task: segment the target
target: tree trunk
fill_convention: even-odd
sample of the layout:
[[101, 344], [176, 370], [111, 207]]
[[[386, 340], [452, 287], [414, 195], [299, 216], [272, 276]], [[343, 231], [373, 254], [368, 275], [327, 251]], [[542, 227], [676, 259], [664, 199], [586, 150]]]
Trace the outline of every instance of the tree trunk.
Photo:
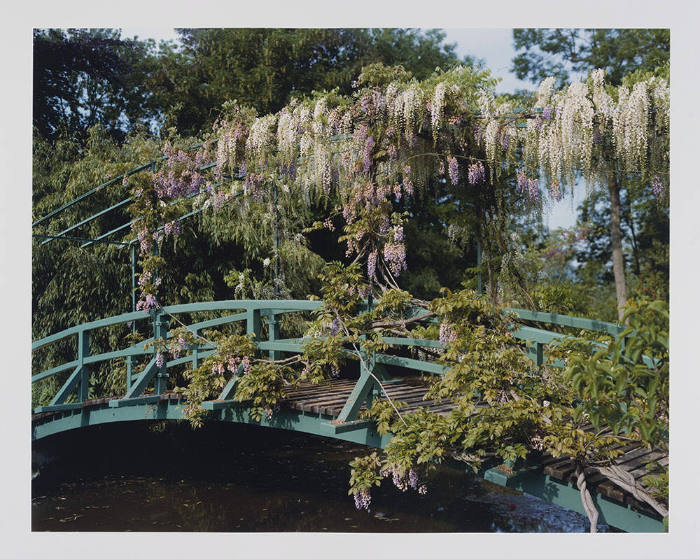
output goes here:
[[597, 533], [597, 522], [599, 517], [599, 513], [592, 497], [588, 489], [583, 467], [579, 464], [576, 465], [577, 486], [580, 492], [582, 505], [590, 522], [590, 533]]
[[620, 214], [620, 200], [619, 183], [616, 175], [613, 171], [610, 176], [608, 182], [611, 204], [611, 214], [610, 225], [613, 265], [613, 270], [617, 297], [618, 317], [621, 321], [624, 311], [623, 307], [627, 301], [627, 295], [622, 246], [621, 221]]

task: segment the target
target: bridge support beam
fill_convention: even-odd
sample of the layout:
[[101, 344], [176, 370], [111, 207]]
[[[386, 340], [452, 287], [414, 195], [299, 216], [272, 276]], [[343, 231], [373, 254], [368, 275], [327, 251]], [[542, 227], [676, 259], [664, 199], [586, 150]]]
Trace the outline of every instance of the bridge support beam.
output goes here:
[[357, 382], [343, 408], [339, 414], [337, 420], [341, 423], [353, 421], [356, 419], [363, 404], [367, 403], [367, 407], [370, 408], [375, 389], [379, 389], [375, 379], [372, 375], [376, 366], [376, 362], [374, 356], [369, 356], [362, 350], [360, 356], [360, 377]]
[[[168, 334], [168, 320], [161, 311], [156, 311], [154, 318], [154, 339], [166, 342]], [[167, 388], [167, 381], [169, 377], [166, 365], [164, 358], [162, 366], [158, 367], [155, 376], [154, 392], [159, 395], [164, 393]]]
[[[77, 366], [57, 393], [47, 406], [40, 406], [35, 409], [36, 413], [77, 408], [81, 408], [81, 403], [87, 401], [89, 396], [89, 369], [83, 360], [89, 356], [89, 331], [83, 330], [77, 333], [78, 343], [78, 364]], [[77, 387], [77, 403], [66, 404], [65, 401]]]
[[[268, 327], [269, 333], [268, 338], [270, 342], [274, 342], [280, 340], [280, 322], [278, 319], [276, 314], [272, 312], [269, 317], [268, 322]], [[282, 359], [283, 355], [282, 351], [276, 350], [269, 350], [269, 359], [274, 361]]]

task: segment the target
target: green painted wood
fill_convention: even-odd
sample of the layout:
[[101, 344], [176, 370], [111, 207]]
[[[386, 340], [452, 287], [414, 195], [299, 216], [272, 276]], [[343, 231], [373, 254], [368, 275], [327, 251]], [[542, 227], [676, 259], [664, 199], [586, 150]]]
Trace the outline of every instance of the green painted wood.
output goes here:
[[520, 326], [513, 334], [517, 339], [544, 344], [548, 344], [555, 340], [560, 340], [568, 337], [566, 335], [526, 326]]
[[254, 341], [259, 341], [260, 337], [261, 325], [261, 321], [260, 310], [257, 308], [250, 308], [247, 310], [246, 327], [246, 333], [253, 336]]
[[50, 408], [55, 407], [56, 405], [64, 403], [66, 399], [73, 391], [80, 382], [82, 377], [82, 373], [84, 368], [82, 365], [78, 365], [73, 372], [59, 390], [47, 407]]
[[220, 400], [231, 400], [235, 393], [235, 389], [243, 369], [242, 364], [239, 364], [235, 373], [222, 390], [217, 399]]
[[36, 341], [32, 343], [32, 350], [34, 350], [84, 330], [91, 330], [108, 326], [111, 326], [132, 321], [147, 319], [151, 315], [144, 311], [136, 311], [98, 320], [93, 321], [69, 328]]
[[245, 404], [241, 402], [230, 399], [219, 399], [215, 400], [210, 400], [202, 402], [201, 407], [206, 410], [211, 411], [215, 411], [237, 406], [240, 407]]
[[423, 361], [415, 359], [378, 353], [376, 356], [376, 361], [383, 364], [392, 365], [434, 374], [444, 374], [450, 367], [436, 363]]
[[[519, 490], [542, 499], [546, 501], [580, 513], [586, 515], [581, 502], [580, 490], [570, 485], [562, 483], [542, 473], [540, 466], [517, 471], [510, 475], [506, 475], [498, 468], [492, 469], [496, 472], [490, 475], [491, 470], [486, 472], [485, 479], [504, 486]], [[663, 521], [630, 509], [628, 506], [624, 506], [609, 500], [597, 493], [593, 493], [594, 502], [600, 514], [599, 521], [629, 532], [664, 532]]]
[[192, 355], [189, 355], [175, 359], [166, 361], [166, 367], [170, 368], [174, 366], [189, 363], [194, 363], [195, 355], [195, 351], [198, 363], [195, 368], [200, 367], [202, 359], [214, 353], [215, 353], [216, 349], [212, 349], [205, 351], [201, 347], [197, 350], [193, 350]]
[[340, 422], [354, 421], [357, 417], [362, 406], [366, 403], [368, 407], [372, 404], [367, 400], [371, 397], [376, 381], [371, 374], [375, 364], [374, 356], [370, 357], [361, 351], [362, 359], [360, 363], [360, 377], [354, 387], [345, 404], [339, 414], [337, 420]]
[[[130, 247], [131, 282], [131, 308], [132, 312], [136, 312], [136, 291], [137, 287], [136, 272], [136, 244], [131, 242]], [[134, 359], [131, 355], [126, 358], [126, 371], [127, 391], [131, 386]], [[134, 335], [136, 331], [136, 326], [134, 322], [132, 322], [131, 330]]]
[[156, 359], [154, 356], [149, 362], [144, 370], [135, 381], [127, 392], [124, 397], [126, 399], [133, 398], [141, 395], [158, 371], [158, 367], [156, 365]]
[[[275, 313], [270, 315], [268, 322], [268, 337], [269, 341], [273, 343], [280, 339], [280, 323]], [[283, 358], [283, 353], [276, 349], [270, 349], [268, 355], [270, 360], [274, 361], [279, 360]]]
[[266, 341], [262, 341], [257, 344], [260, 349], [265, 350], [276, 350], [280, 352], [301, 353], [304, 351], [302, 343], [296, 343], [286, 340], [280, 340], [274, 342]]
[[78, 397], [78, 402], [83, 402], [88, 400], [89, 386], [89, 369], [85, 361], [90, 352], [89, 344], [90, 336], [89, 331], [83, 331], [78, 334], [78, 359], [80, 366], [80, 377]]
[[59, 390], [47, 407], [51, 408], [64, 403], [68, 396], [78, 387], [77, 399], [79, 403], [88, 399], [88, 387], [89, 371], [84, 362], [86, 356], [89, 355], [89, 333], [85, 331], [78, 332], [78, 346], [77, 350], [78, 356], [76, 368]]
[[92, 240], [80, 245], [80, 248], [86, 248], [94, 244], [99, 241], [101, 241], [114, 234], [115, 233], [131, 228], [131, 226], [138, 222], [142, 218], [136, 218], [101, 235]]
[[[154, 338], [163, 341], [167, 340], [168, 336], [168, 318], [161, 312], [156, 312], [154, 319]], [[169, 376], [167, 372], [167, 364], [164, 359], [163, 365], [159, 367], [155, 375], [155, 379], [154, 390], [156, 394], [163, 394], [166, 390]]]
[[321, 424], [321, 433], [325, 435], [325, 436], [334, 437], [339, 434], [346, 433], [352, 431], [367, 429], [373, 426], [372, 420], [361, 419], [359, 420], [348, 421], [344, 423], [336, 423], [330, 422]]
[[418, 347], [441, 348], [443, 347], [439, 340], [433, 340], [413, 338], [385, 337], [383, 335], [382, 339], [386, 344], [392, 345]]
[[162, 402], [160, 394], [152, 394], [154, 395], [137, 396], [139, 397], [110, 400], [108, 406], [113, 408], [117, 408], [133, 406], [137, 406], [145, 404], [150, 404]]
[[69, 232], [83, 225], [88, 223], [109, 212], [125, 205], [132, 201], [132, 197], [129, 197], [77, 223], [58, 233], [53, 237], [42, 242], [41, 245], [49, 244], [52, 240], [59, 239]]
[[536, 365], [540, 366], [544, 363], [543, 348], [543, 344], [536, 342], [528, 342], [526, 345], [526, 354]]
[[34, 409], [35, 413], [50, 412], [56, 412], [69, 411], [83, 408], [81, 403], [63, 403], [61, 404], [43, 406], [39, 406]]
[[112, 351], [90, 356], [83, 361], [87, 364], [91, 364], [108, 360], [148, 354], [152, 353], [152, 351], [144, 349], [144, 346], [147, 341], [152, 341], [152, 337], [145, 341], [121, 350]]
[[[191, 349], [192, 369], [197, 369], [200, 365], [201, 354], [201, 350], [199, 345], [194, 345]], [[199, 328], [190, 328], [190, 330], [195, 336], [199, 334]], [[170, 363], [167, 364], [170, 366]]]
[[607, 322], [590, 319], [552, 313], [541, 312], [515, 308], [508, 308], [504, 311], [514, 313], [520, 318], [524, 320], [553, 324], [581, 329], [601, 332], [610, 334], [615, 336], [623, 331], [626, 327]]
[[[318, 301], [294, 300], [262, 300], [258, 301], [240, 300], [227, 300], [167, 306], [162, 309], [169, 314], [189, 313], [203, 311], [232, 310], [241, 310], [258, 309], [262, 312], [263, 308], [272, 309], [276, 312], [286, 312], [315, 310], [321, 306], [322, 302]], [[90, 330], [150, 318], [150, 313], [143, 311], [136, 311], [93, 321], [69, 328], [36, 341], [32, 343], [32, 350], [34, 350], [84, 330]], [[202, 328], [225, 324], [232, 321], [244, 319], [248, 317], [241, 312], [241, 316], [225, 317], [195, 324], [191, 327]]]
[[165, 311], [170, 314], [188, 313], [202, 311], [230, 310], [271, 309], [277, 312], [300, 311], [310, 311], [318, 309], [322, 305], [322, 301], [296, 300], [222, 300], [220, 301], [214, 301], [173, 305], [164, 307]]
[[[187, 327], [191, 331], [201, 331], [202, 329], [211, 328], [247, 319], [246, 311], [232, 315], [230, 315], [214, 319], [207, 320], [195, 323]], [[164, 308], [167, 312], [168, 307]]]
[[44, 379], [54, 375], [60, 372], [74, 368], [78, 365], [78, 361], [76, 360], [54, 367], [45, 371], [32, 376], [31, 381], [33, 383]]

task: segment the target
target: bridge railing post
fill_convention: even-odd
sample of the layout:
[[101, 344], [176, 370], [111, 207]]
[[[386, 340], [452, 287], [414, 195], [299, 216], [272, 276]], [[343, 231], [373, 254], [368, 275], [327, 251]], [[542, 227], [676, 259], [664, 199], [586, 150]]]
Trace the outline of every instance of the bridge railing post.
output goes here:
[[[136, 245], [134, 241], [130, 245], [131, 282], [131, 297], [132, 303], [131, 310], [133, 313], [136, 309]], [[133, 367], [135, 360], [134, 356], [129, 355], [126, 360], [126, 372], [127, 392], [131, 387], [132, 381]], [[136, 321], [132, 321], [131, 326], [132, 335], [136, 333]]]
[[[161, 311], [156, 311], [154, 315], [154, 339], [166, 342], [168, 331], [168, 321], [163, 312]], [[163, 394], [167, 388], [167, 381], [169, 377], [167, 370], [166, 358], [161, 366], [159, 367], [156, 374], [154, 390], [156, 394]]]
[[260, 309], [248, 309], [246, 318], [247, 334], [250, 335], [252, 334], [255, 342], [258, 342], [260, 338], [261, 326], [261, 314]]
[[[200, 365], [200, 353], [198, 344], [194, 344], [192, 347], [192, 369], [197, 369]], [[195, 336], [199, 336], [199, 329], [191, 329], [191, 331]]]
[[526, 344], [526, 350], [527, 356], [539, 367], [544, 363], [543, 346], [545, 345], [540, 342], [528, 341]]
[[360, 369], [360, 376], [356, 384], [339, 414], [337, 419], [342, 422], [355, 421], [363, 404], [366, 404], [368, 408], [371, 407], [372, 401], [375, 396], [374, 391], [376, 386], [376, 382], [373, 377], [373, 370], [375, 366], [376, 359], [374, 353], [368, 354], [364, 349], [360, 349], [359, 355], [360, 361], [359, 365]]
[[88, 330], [81, 330], [78, 334], [78, 365], [81, 369], [79, 386], [78, 401], [81, 403], [88, 400], [89, 396], [89, 368], [84, 363], [84, 359], [90, 355], [89, 342], [90, 336]]
[[[280, 322], [277, 318], [277, 314], [273, 312], [270, 315], [268, 322], [268, 339], [272, 342], [276, 341], [280, 339]], [[269, 359], [274, 361], [282, 358], [282, 352], [277, 350], [269, 350]]]

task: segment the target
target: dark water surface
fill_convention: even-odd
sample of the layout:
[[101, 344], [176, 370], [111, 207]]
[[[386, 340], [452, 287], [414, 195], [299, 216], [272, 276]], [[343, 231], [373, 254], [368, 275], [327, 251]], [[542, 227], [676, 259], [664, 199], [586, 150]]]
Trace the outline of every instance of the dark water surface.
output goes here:
[[373, 490], [371, 512], [356, 511], [352, 497], [348, 495], [349, 460], [368, 452], [367, 448], [331, 439], [246, 425], [213, 423], [194, 431], [185, 423], [170, 422], [162, 424], [127, 423], [102, 425], [50, 437], [34, 444], [34, 454], [40, 473], [32, 483], [32, 530], [37, 531], [83, 531], [332, 532], [404, 532], [585, 531], [585, 517], [500, 487], [451, 468], [441, 467], [428, 481], [429, 492], [424, 497], [411, 490], [403, 494], [388, 481]]

